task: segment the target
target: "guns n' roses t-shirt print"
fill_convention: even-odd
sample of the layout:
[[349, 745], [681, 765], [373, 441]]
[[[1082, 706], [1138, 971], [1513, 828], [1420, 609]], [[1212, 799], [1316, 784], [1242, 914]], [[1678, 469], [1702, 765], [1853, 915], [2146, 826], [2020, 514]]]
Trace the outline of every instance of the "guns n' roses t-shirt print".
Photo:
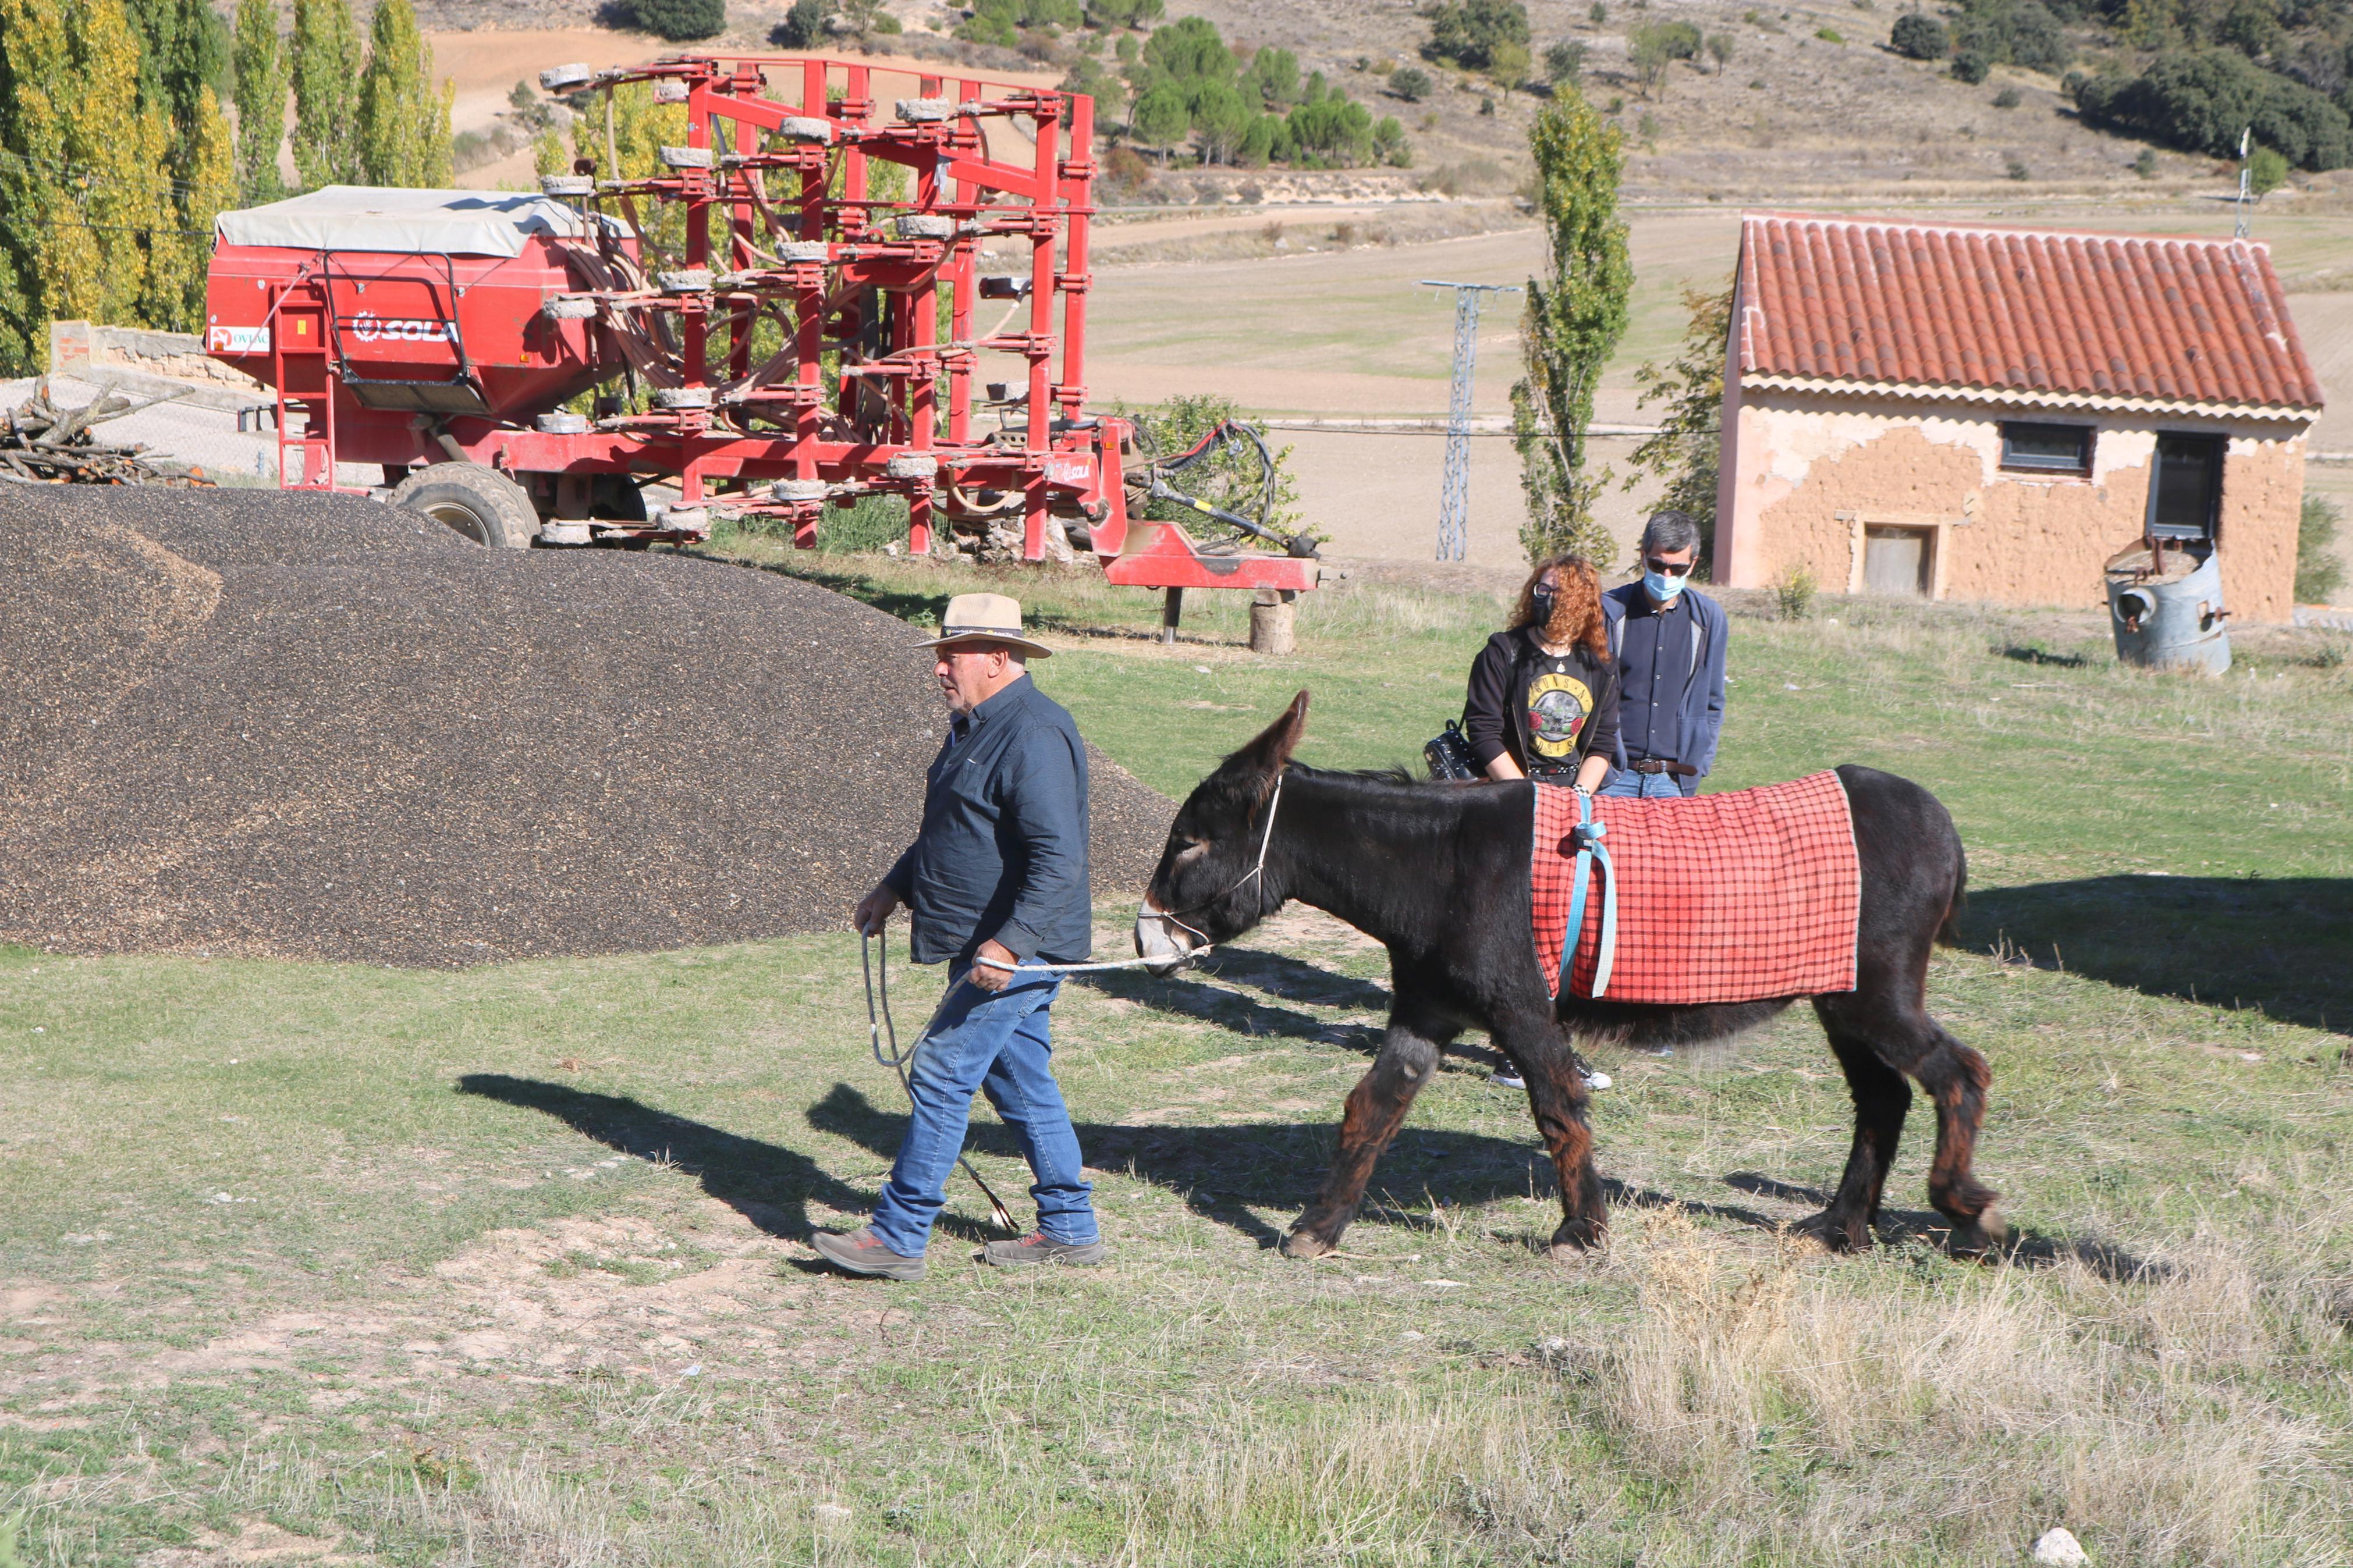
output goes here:
[[1568, 660], [1556, 659], [1541, 667], [1530, 681], [1525, 699], [1532, 765], [1541, 767], [1561, 767], [1574, 764], [1580, 732], [1591, 711], [1594, 700], [1590, 689], [1578, 678]]

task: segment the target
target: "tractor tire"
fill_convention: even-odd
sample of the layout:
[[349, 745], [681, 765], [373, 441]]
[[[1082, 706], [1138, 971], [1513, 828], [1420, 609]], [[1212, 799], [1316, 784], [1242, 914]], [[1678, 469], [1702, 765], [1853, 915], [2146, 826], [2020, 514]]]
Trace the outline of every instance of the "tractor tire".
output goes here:
[[527, 549], [540, 530], [540, 521], [527, 492], [514, 480], [487, 466], [467, 461], [434, 464], [407, 477], [391, 491], [389, 504], [439, 522], [477, 543], [498, 549]]

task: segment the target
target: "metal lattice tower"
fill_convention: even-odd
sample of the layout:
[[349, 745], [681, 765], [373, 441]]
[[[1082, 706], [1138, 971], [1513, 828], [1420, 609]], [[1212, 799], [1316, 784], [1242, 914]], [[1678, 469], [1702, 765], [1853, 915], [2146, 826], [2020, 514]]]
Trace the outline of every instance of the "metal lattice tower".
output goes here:
[[1436, 560], [1459, 561], [1467, 558], [1469, 449], [1478, 321], [1483, 292], [1520, 292], [1517, 287], [1423, 279], [1422, 286], [1455, 289], [1455, 328], [1447, 445], [1445, 453]]

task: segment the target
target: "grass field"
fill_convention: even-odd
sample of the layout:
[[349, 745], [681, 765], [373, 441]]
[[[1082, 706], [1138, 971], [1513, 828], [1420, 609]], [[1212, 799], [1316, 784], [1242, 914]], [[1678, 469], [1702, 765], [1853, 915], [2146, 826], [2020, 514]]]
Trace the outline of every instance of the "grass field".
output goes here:
[[[1726, 1057], [1618, 1059], [1595, 1116], [1615, 1240], [1583, 1265], [1539, 1258], [1558, 1213], [1524, 1101], [1459, 1061], [1423, 1094], [1341, 1257], [1304, 1266], [1270, 1250], [1316, 1181], [1343, 1093], [1364, 1068], [1385, 1009], [1383, 954], [1334, 922], [1293, 910], [1191, 974], [1072, 984], [1057, 1009], [1060, 1058], [1114, 1252], [1105, 1269], [1012, 1279], [968, 1267], [987, 1210], [960, 1176], [924, 1283], [866, 1286], [816, 1272], [805, 1235], [862, 1214], [896, 1143], [898, 1088], [868, 1057], [855, 942], [843, 936], [452, 973], [0, 952], [0, 1505], [26, 1563], [1998, 1563], [2063, 1523], [2104, 1563], [2336, 1563], [2353, 1554], [2353, 1095], [2345, 1052], [2353, 1026], [2353, 661], [2317, 637], [2247, 640], [2229, 678], [2200, 683], [2119, 670], [2085, 619], [1828, 601], [1811, 622], [1736, 618], [1723, 788], [1861, 760], [1925, 782], [1951, 805], [1972, 856], [1968, 944], [1936, 960], [1931, 1005], [1995, 1069], [1979, 1173], [2003, 1190], [2019, 1251], [1996, 1267], [1952, 1262], [1926, 1241], [1920, 1121], [1899, 1159], [1882, 1249], [1832, 1259], [1780, 1237], [1844, 1157], [1845, 1091], [1810, 1015], [1788, 1016]], [[1316, 694], [1305, 760], [1356, 766], [1403, 761], [1459, 703], [1462, 671], [1497, 612], [1489, 597], [1366, 582], [1308, 598], [1294, 659], [1247, 656], [1233, 604], [1194, 610], [1176, 648], [1151, 644], [1148, 597], [1029, 574], [1018, 581], [1061, 653], [1039, 673], [1107, 752], [1176, 794], [1305, 685]], [[861, 557], [796, 564], [900, 613], [923, 613], [974, 574]], [[1025, 1184], [1003, 1130], [983, 1121], [976, 1160], [1002, 1192]], [[915, 1021], [937, 981], [900, 970], [901, 1022]]]

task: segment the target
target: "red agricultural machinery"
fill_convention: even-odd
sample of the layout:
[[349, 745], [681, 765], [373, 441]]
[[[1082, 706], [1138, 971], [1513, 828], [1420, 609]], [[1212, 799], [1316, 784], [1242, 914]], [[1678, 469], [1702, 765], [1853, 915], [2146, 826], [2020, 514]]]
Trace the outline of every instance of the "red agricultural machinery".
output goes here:
[[[1223, 429], [1192, 452], [1124, 464], [1137, 439], [1130, 421], [1087, 414], [1083, 364], [1093, 181], [1092, 100], [1057, 91], [928, 75], [882, 115], [868, 64], [795, 57], [684, 55], [619, 69], [562, 67], [540, 78], [553, 94], [603, 93], [606, 156], [543, 181], [542, 195], [337, 187], [220, 217], [208, 282], [207, 351], [276, 389], [281, 487], [332, 489], [338, 463], [382, 466], [392, 500], [494, 546], [687, 542], [706, 538], [714, 514], [775, 520], [811, 546], [826, 510], [878, 495], [905, 498], [911, 554], [929, 553], [941, 529], [1017, 541], [1029, 561], [1073, 549], [1096, 555], [1115, 584], [1272, 590], [1286, 599], [1320, 578], [1312, 542], [1188, 497], [1170, 481], [1184, 466], [1249, 434]], [[635, 82], [684, 110], [684, 142], [659, 147], [657, 173], [626, 177], [615, 145], [613, 89]], [[1132, 503], [1171, 500], [1210, 520], [1223, 537], [1200, 543], [1176, 523], [1130, 523]], [[1026, 268], [985, 276], [983, 252], [992, 241], [1026, 254]], [[644, 489], [675, 483], [678, 503], [649, 510]]]

